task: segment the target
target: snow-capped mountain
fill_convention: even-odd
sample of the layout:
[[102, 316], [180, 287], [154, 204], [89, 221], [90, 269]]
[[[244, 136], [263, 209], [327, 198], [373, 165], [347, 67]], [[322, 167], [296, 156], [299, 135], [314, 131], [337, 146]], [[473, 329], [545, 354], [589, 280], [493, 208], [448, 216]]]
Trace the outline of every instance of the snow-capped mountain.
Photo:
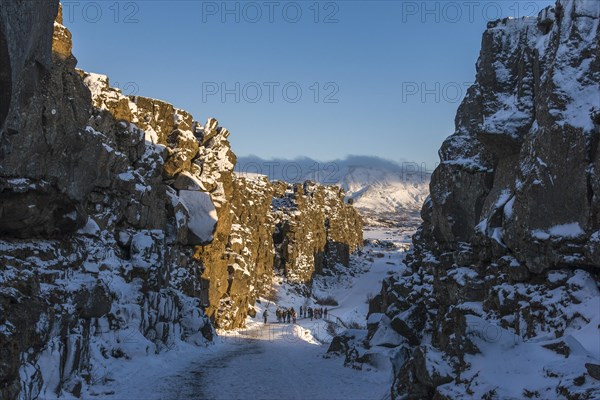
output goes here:
[[422, 165], [411, 162], [396, 162], [375, 157], [363, 156], [350, 156], [344, 159], [327, 162], [322, 162], [307, 158], [290, 160], [280, 159], [266, 160], [253, 156], [239, 158], [236, 167], [237, 174], [265, 174], [272, 180], [281, 180], [291, 182], [315, 181], [322, 184], [341, 186], [346, 192], [347, 197], [361, 213], [367, 225], [402, 225], [411, 224], [420, 218], [420, 209], [429, 193], [430, 172]]

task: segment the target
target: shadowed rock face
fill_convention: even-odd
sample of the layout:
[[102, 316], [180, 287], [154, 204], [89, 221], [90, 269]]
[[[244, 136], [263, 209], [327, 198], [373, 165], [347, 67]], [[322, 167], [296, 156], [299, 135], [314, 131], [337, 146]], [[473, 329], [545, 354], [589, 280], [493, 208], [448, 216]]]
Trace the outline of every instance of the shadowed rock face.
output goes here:
[[[57, 16], [58, 1], [1, 1], [0, 6], [0, 23], [2, 58], [2, 85], [8, 85], [9, 103], [3, 96], [2, 110], [8, 110], [0, 136], [0, 398], [46, 398], [68, 393], [78, 397], [85, 386], [106, 378], [110, 373], [110, 359], [148, 352], [161, 352], [181, 340], [201, 344], [212, 337], [212, 327], [195, 297], [197, 277], [191, 249], [179, 245], [175, 236], [179, 220], [167, 212], [168, 188], [162, 181], [163, 161], [159, 148], [145, 143], [143, 133], [135, 126], [119, 122], [108, 111], [93, 108], [90, 93], [80, 73], [74, 69], [76, 61], [71, 52], [71, 36]], [[130, 337], [129, 345], [123, 344], [122, 337]]]
[[480, 261], [490, 261], [506, 255], [513, 256], [531, 272], [536, 273], [559, 266], [584, 267], [598, 267], [598, 258], [590, 256], [586, 249], [594, 246], [600, 227], [598, 216], [598, 150], [600, 97], [599, 93], [600, 69], [598, 19], [598, 6], [592, 1], [563, 1], [559, 7], [545, 10], [538, 18], [510, 19], [490, 23], [483, 37], [481, 54], [477, 66], [477, 79], [458, 111], [456, 133], [447, 139], [440, 150], [441, 164], [434, 174], [431, 185], [431, 202], [422, 210], [427, 216], [422, 233], [449, 251], [457, 251], [463, 243], [471, 244]]
[[[572, 321], [570, 309], [584, 298], [597, 303], [600, 266], [599, 240], [600, 236], [600, 163], [598, 143], [600, 136], [600, 3], [595, 1], [565, 0], [541, 12], [537, 18], [506, 19], [489, 23], [483, 37], [475, 82], [457, 112], [455, 133], [443, 143], [439, 152], [441, 163], [432, 176], [430, 197], [423, 206], [422, 215], [424, 222], [413, 239], [414, 251], [407, 258], [408, 271], [384, 281], [381, 292], [371, 303], [371, 313], [383, 313], [388, 316], [370, 328], [370, 336], [389, 327], [406, 339], [395, 351], [396, 378], [392, 390], [393, 397], [424, 398], [461, 398], [460, 393], [470, 398], [474, 387], [488, 385], [483, 371], [470, 382], [460, 380], [478, 371], [469, 371], [468, 355], [479, 353], [476, 334], [467, 328], [474, 319], [525, 339], [547, 335], [558, 338], [579, 330], [580, 326]], [[564, 367], [556, 379], [545, 375], [548, 393], [561, 393], [568, 398], [598, 397], [599, 393], [591, 379], [581, 385], [563, 384], [568, 377], [587, 373], [582, 362], [577, 368]], [[588, 324], [597, 317], [597, 306], [580, 311]], [[565, 296], [565, 301], [545, 303], [540, 300], [551, 292]], [[487, 396], [510, 397], [503, 387], [491, 388]], [[516, 297], [505, 297], [513, 289]]]
[[[18, 2], [2, 1], [1, 8], [0, 51], [2, 55], [0, 73], [1, 96], [0, 109], [0, 153], [2, 160], [0, 167], [1, 192], [0, 229], [3, 234], [24, 237], [42, 235], [47, 237], [68, 234], [84, 225], [87, 216], [84, 210], [85, 199], [93, 187], [105, 185], [109, 178], [100, 159], [110, 157], [103, 149], [101, 141], [88, 138], [82, 131], [90, 114], [89, 92], [73, 68], [76, 61], [70, 53], [52, 53], [52, 45], [62, 42], [70, 49], [70, 36], [62, 38], [53, 37], [54, 21], [58, 8], [57, 2]], [[30, 184], [25, 186], [20, 179], [28, 179]], [[54, 206], [58, 202], [62, 203], [61, 207]]]
[[6, 118], [9, 117], [5, 127], [12, 133], [18, 132], [28, 119], [39, 125], [42, 114], [40, 110], [43, 100], [32, 98], [33, 94], [40, 89], [41, 79], [50, 72], [52, 66], [51, 57], [51, 46], [54, 17], [57, 13], [58, 1], [49, 1], [42, 4], [37, 4], [30, 2], [20, 2], [16, 3], [8, 0], [1, 0], [0, 5], [1, 12], [0, 45], [1, 64], [0, 73], [0, 85], [2, 85], [2, 101], [0, 105], [0, 126], [4, 124]]
[[0, 31], [0, 129], [2, 129], [8, 113], [12, 92], [12, 70], [10, 61], [10, 57], [8, 49], [8, 44], [4, 33]]

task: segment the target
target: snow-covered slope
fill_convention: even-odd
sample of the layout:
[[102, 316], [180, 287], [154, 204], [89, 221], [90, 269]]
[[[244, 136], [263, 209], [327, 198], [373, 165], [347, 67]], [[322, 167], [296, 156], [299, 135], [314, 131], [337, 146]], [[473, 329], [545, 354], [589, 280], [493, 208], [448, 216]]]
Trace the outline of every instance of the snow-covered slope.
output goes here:
[[410, 162], [399, 163], [374, 157], [358, 156], [350, 156], [342, 160], [336, 160], [329, 162], [322, 162], [307, 158], [290, 160], [276, 159], [267, 161], [253, 156], [239, 158], [235, 169], [240, 175], [260, 173], [268, 176], [272, 180], [282, 180], [290, 182], [300, 182], [306, 180], [311, 180], [324, 184], [341, 186], [346, 192], [347, 198], [352, 200], [354, 205], [362, 215], [368, 225], [409, 225], [418, 220], [421, 207], [429, 193], [430, 173], [421, 165]]

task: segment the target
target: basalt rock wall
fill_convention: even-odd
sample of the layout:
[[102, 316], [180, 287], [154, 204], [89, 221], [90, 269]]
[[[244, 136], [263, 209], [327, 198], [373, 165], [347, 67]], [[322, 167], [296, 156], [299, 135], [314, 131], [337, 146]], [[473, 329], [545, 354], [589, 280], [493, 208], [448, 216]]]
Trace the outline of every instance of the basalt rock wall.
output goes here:
[[189, 215], [178, 222], [177, 238], [180, 244], [194, 247], [193, 259], [201, 266], [200, 297], [208, 315], [218, 328], [231, 329], [243, 326], [247, 315], [254, 315], [254, 305], [257, 298], [270, 295], [273, 273], [278, 270], [291, 282], [310, 284], [313, 275], [336, 263], [348, 265], [350, 253], [362, 246], [362, 220], [354, 208], [345, 202], [343, 190], [335, 186], [323, 186], [309, 182], [293, 185], [282, 182], [270, 182], [266, 177], [237, 175], [233, 171], [236, 160], [228, 142], [229, 131], [220, 127], [215, 119], [210, 119], [204, 127], [193, 120], [189, 114], [162, 101], [135, 96], [125, 97], [116, 89], [110, 88], [107, 77], [81, 72], [85, 82], [91, 89], [95, 107], [114, 116], [118, 115], [130, 123], [144, 127], [146, 142], [156, 144], [164, 152], [163, 182], [169, 187], [173, 208], [177, 210], [179, 202], [189, 211], [188, 191], [192, 190], [208, 194], [210, 202], [214, 207], [212, 231], [202, 241], [194, 231], [194, 223]]
[[353, 207], [345, 203], [343, 190], [334, 186], [322, 186], [309, 181], [303, 184], [287, 185], [279, 182], [273, 203], [276, 228], [274, 235], [277, 252], [276, 256], [275, 267], [284, 272], [289, 281], [299, 283], [309, 283], [315, 273], [320, 273], [336, 264], [349, 265], [349, 255], [362, 245], [362, 220]]

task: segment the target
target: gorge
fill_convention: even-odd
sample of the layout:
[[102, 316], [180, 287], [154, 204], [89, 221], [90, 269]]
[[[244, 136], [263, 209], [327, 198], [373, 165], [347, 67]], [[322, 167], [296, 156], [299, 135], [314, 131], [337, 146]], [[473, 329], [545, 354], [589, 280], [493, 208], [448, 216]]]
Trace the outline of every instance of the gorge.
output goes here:
[[[456, 399], [600, 399], [600, 2], [593, 0], [560, 0], [535, 16], [490, 21], [483, 35], [475, 81], [457, 110], [454, 133], [441, 144], [437, 169], [416, 179], [394, 164], [358, 165], [358, 158], [339, 161], [340, 173], [332, 182], [303, 175], [289, 183], [276, 176], [239, 172], [240, 164], [229, 141], [230, 132], [213, 117], [200, 124], [190, 113], [167, 102], [112, 88], [107, 76], [78, 69], [70, 31], [65, 27], [59, 0], [0, 0], [0, 399], [100, 398], [105, 399], [329, 398]], [[326, 318], [300, 315], [293, 323], [274, 323], [276, 307], [328, 310]]]

